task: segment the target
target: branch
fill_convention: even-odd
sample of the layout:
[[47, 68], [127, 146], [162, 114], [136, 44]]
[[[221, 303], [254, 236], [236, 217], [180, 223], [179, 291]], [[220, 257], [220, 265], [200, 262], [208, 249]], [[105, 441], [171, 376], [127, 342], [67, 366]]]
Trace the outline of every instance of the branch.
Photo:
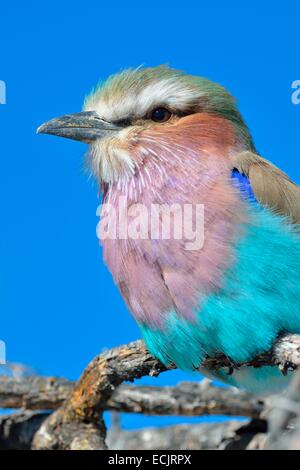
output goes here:
[[300, 370], [295, 375], [286, 393], [276, 397], [270, 402], [271, 410], [269, 414], [269, 435], [265, 446], [267, 449], [278, 450], [300, 450]]
[[25, 410], [27, 411], [22, 410], [21, 412], [0, 416], [0, 450], [25, 450], [30, 449], [32, 440], [35, 433], [40, 427], [42, 423], [48, 415], [47, 413], [41, 413]]
[[[62, 406], [47, 419], [36, 434], [33, 443], [33, 447], [39, 449], [106, 449], [105, 440], [106, 431], [102, 418], [98, 421], [116, 387], [125, 381], [131, 381], [146, 375], [156, 375], [168, 369], [157, 360], [150, 355], [142, 341], [138, 341], [116, 348], [96, 357], [89, 365]], [[289, 368], [293, 369], [300, 364], [300, 336], [294, 335], [286, 335], [278, 340], [274, 348], [269, 353], [260, 355], [250, 362], [234, 364], [235, 367], [246, 366], [259, 367], [265, 365], [277, 365], [285, 374]], [[201, 366], [215, 369], [228, 366], [231, 370], [233, 364], [229, 359], [220, 355], [217, 359], [207, 359]], [[169, 369], [175, 367], [170, 365]]]
[[17, 378], [6, 376], [0, 376], [0, 408], [24, 408], [29, 410], [55, 409], [62, 405], [67, 398], [74, 387], [74, 383], [66, 379], [38, 376], [22, 376]]
[[[245, 423], [238, 421], [228, 421], [221, 423], [212, 423], [181, 425], [177, 425], [159, 428], [148, 428], [141, 430], [134, 431], [112, 430], [108, 431], [107, 440], [110, 449], [123, 450], [161, 450], [174, 449], [181, 450], [228, 449], [236, 449], [257, 448], [256, 440], [266, 431], [266, 423], [261, 420], [256, 420]], [[35, 411], [24, 411], [8, 415], [0, 416], [0, 450], [4, 449], [19, 450], [27, 450], [31, 448], [31, 443], [34, 435], [48, 415], [47, 413], [39, 413]]]
[[[122, 412], [139, 413], [150, 415], [167, 415], [188, 416], [211, 415], [221, 415], [246, 416], [254, 418], [258, 418], [264, 408], [263, 402], [250, 394], [233, 388], [226, 388], [213, 386], [209, 379], [205, 379], [200, 382], [183, 382], [173, 387], [143, 386], [136, 386], [122, 385], [116, 389], [111, 397], [104, 405], [105, 409]], [[56, 409], [66, 400], [75, 384], [65, 379], [32, 376], [16, 379], [9, 377], [0, 377], [0, 408], [24, 408], [33, 410], [44, 409]]]
[[184, 450], [202, 450], [219, 449], [238, 450], [250, 448], [253, 449], [259, 446], [258, 439], [266, 430], [266, 425], [265, 421], [256, 420], [245, 423], [238, 421], [227, 421], [220, 423], [182, 424], [158, 428], [146, 428], [142, 430], [134, 431], [127, 431], [109, 432], [107, 439], [108, 445], [111, 450]]
[[[23, 407], [29, 409], [55, 409], [67, 399], [75, 384], [67, 380], [51, 377], [25, 376], [16, 378], [0, 376], [0, 408], [16, 408]], [[265, 365], [278, 365], [283, 372], [287, 366], [293, 369], [300, 364], [300, 335], [287, 335], [279, 339], [272, 351], [258, 356], [250, 362], [234, 364], [235, 367], [248, 366], [258, 367]], [[160, 393], [160, 388], [132, 388], [123, 386], [117, 390], [113, 397], [109, 399], [108, 403], [101, 397], [103, 408], [118, 409], [126, 402], [125, 406], [129, 406], [128, 411], [136, 412], [141, 405], [142, 411], [152, 413], [151, 406], [147, 404], [145, 394]], [[152, 359], [141, 341], [127, 345], [129, 349], [133, 348], [132, 355], [125, 360], [132, 362], [130, 366], [132, 376], [124, 380], [133, 380], [133, 377], [148, 375], [147, 361], [150, 361], [156, 372], [150, 371], [149, 375], [157, 375], [166, 368], [153, 358]], [[113, 363], [114, 359], [120, 348], [116, 348], [109, 359], [109, 352], [97, 357], [91, 364], [88, 372], [84, 374], [81, 380], [86, 379], [103, 361], [99, 362], [100, 358], [107, 359], [111, 362], [110, 367], [114, 369], [113, 374], [116, 378], [108, 377], [107, 387], [113, 390], [117, 383], [123, 381], [126, 370], [119, 370], [118, 362]], [[220, 355], [216, 358], [207, 358], [201, 366], [216, 370], [222, 367], [232, 368], [232, 361], [224, 356]], [[176, 392], [176, 387], [173, 391], [172, 387], [163, 389], [171, 394], [170, 400]], [[132, 405], [127, 405], [127, 398], [131, 399]], [[139, 371], [133, 367], [144, 368]], [[121, 348], [123, 351], [126, 346]]]
[[235, 367], [239, 368], [243, 366], [253, 367], [274, 366], [278, 366], [284, 375], [290, 370], [295, 370], [300, 364], [300, 335], [292, 334], [286, 334], [279, 337], [274, 346], [270, 351], [261, 354], [255, 357], [253, 360], [239, 363], [233, 363], [230, 359], [223, 355], [219, 355], [213, 358], [207, 358], [201, 365], [201, 367], [205, 367], [212, 370], [216, 370], [223, 367], [227, 367], [231, 369]]
[[96, 450], [106, 448], [105, 441], [106, 430], [102, 417], [105, 405], [112, 395], [116, 387], [125, 381], [131, 381], [146, 375], [155, 376], [168, 369], [150, 355], [142, 341], [137, 341], [110, 350], [98, 356], [92, 360], [75, 386], [70, 396], [61, 407], [52, 414], [42, 425], [40, 429], [36, 434], [33, 441], [33, 449], [69, 449], [73, 450], [84, 449]]
[[[160, 415], [185, 415], [192, 416], [221, 414], [239, 416], [248, 416], [254, 418], [261, 416], [264, 406], [262, 402], [251, 395], [233, 388], [214, 387], [209, 379], [204, 379], [200, 383], [192, 382], [183, 382], [173, 387], [135, 386], [122, 385], [116, 389], [106, 404], [107, 409], [118, 411]], [[0, 407], [26, 407], [31, 409], [56, 408], [67, 398], [75, 384], [64, 379], [59, 379], [33, 376], [15, 379], [10, 377], [0, 377]], [[135, 442], [136, 448], [144, 448], [142, 441], [148, 439], [146, 448], [155, 448], [158, 439], [162, 448], [168, 448], [167, 441], [173, 442], [172, 449], [185, 428], [188, 432], [187, 436], [191, 437], [198, 432], [197, 426], [188, 426], [184, 428], [178, 427], [167, 428], [168, 437], [162, 438], [163, 430], [152, 430], [138, 431], [134, 433], [122, 432], [117, 439], [111, 430], [107, 438], [109, 447], [111, 442], [117, 442], [120, 449], [126, 448], [128, 440]], [[5, 417], [6, 429], [9, 423], [10, 432], [5, 434], [5, 448], [29, 448], [32, 437], [47, 416], [25, 411], [18, 414]], [[206, 435], [206, 428], [201, 429], [204, 434], [192, 439], [194, 448], [212, 446], [213, 433]], [[26, 443], [21, 443], [19, 437], [24, 434], [23, 428], [26, 430]], [[0, 443], [2, 433], [0, 428]], [[217, 426], [216, 431], [222, 429]]]
[[139, 387], [127, 386], [122, 386], [116, 390], [107, 405], [110, 410], [139, 413], [150, 415], [166, 415], [189, 416], [214, 415], [245, 416], [254, 418], [258, 418], [261, 414], [264, 408], [264, 403], [257, 398], [246, 392], [231, 388], [217, 387], [213, 385], [210, 380], [205, 379], [198, 383], [194, 382], [183, 382], [173, 387], [165, 387], [143, 386]]

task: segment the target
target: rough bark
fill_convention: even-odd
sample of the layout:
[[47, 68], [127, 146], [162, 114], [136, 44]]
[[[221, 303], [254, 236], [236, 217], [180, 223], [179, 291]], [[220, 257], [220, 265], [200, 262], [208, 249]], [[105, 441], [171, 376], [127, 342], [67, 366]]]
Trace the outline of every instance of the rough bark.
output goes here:
[[[263, 401], [245, 392], [232, 388], [214, 387], [209, 379], [204, 379], [200, 382], [184, 382], [172, 387], [122, 385], [115, 390], [110, 398], [104, 405], [104, 409], [122, 412], [139, 413], [150, 415], [169, 415], [186, 416], [219, 415], [245, 416], [258, 419], [264, 407]], [[16, 380], [10, 377], [0, 377], [0, 408], [24, 408], [32, 410], [45, 409], [56, 409], [66, 400], [74, 386], [72, 382], [62, 379], [31, 376], [33, 377], [24, 377]]]
[[30, 449], [32, 441], [34, 435], [48, 415], [47, 413], [36, 412], [27, 410], [22, 410], [22, 411], [12, 414], [0, 416], [0, 450], [25, 450]]
[[0, 376], [0, 408], [24, 408], [30, 410], [51, 409], [55, 409], [62, 405], [69, 395], [75, 384], [66, 379], [62, 379], [53, 377], [33, 376], [25, 376], [16, 378], [7, 376]]
[[[176, 450], [237, 449], [259, 448], [258, 440], [266, 430], [266, 423], [262, 420], [254, 420], [249, 422], [233, 421], [228, 421], [221, 423], [186, 424], [155, 428], [147, 428], [135, 431], [111, 430], [107, 432], [107, 446], [112, 450]], [[34, 411], [23, 410], [17, 413], [0, 417], [0, 450], [27, 450], [31, 448], [33, 436], [48, 416], [48, 414]], [[71, 449], [76, 449], [76, 438]], [[97, 445], [97, 438], [93, 445]]]
[[143, 386], [139, 387], [127, 386], [122, 386], [116, 390], [107, 404], [108, 408], [112, 410], [140, 413], [151, 415], [178, 415], [190, 416], [213, 415], [244, 416], [254, 418], [258, 418], [261, 414], [264, 408], [263, 401], [246, 392], [231, 388], [215, 387], [208, 379], [204, 379], [201, 383], [189, 382], [184, 382], [172, 387], [157, 387]]
[[290, 385], [285, 394], [274, 397], [271, 403], [271, 407], [268, 418], [269, 426], [269, 433], [265, 448], [275, 450], [300, 450], [300, 369], [295, 375]]
[[149, 353], [141, 340], [108, 351], [96, 357], [88, 366], [74, 388], [71, 394], [60, 408], [53, 413], [42, 425], [33, 440], [33, 449], [88, 449], [93, 450], [106, 448], [105, 440], [106, 434], [102, 416], [105, 406], [117, 386], [126, 381], [131, 381], [146, 375], [154, 376], [167, 369]]
[[[75, 386], [68, 381], [51, 379], [37, 379], [32, 383], [33, 391], [21, 391], [16, 384], [11, 384], [11, 396], [1, 394], [2, 403], [12, 406], [13, 400], [18, 401], [19, 405], [36, 408], [42, 405], [51, 408], [60, 407], [43, 421], [33, 439], [32, 448], [37, 449], [105, 449], [106, 430], [102, 417], [103, 410], [108, 409], [144, 412], [151, 414], [158, 408], [158, 413], [166, 414], [168, 411], [176, 414], [211, 413], [230, 413], [229, 408], [233, 410], [233, 414], [246, 413], [254, 418], [259, 416], [263, 404], [239, 393], [239, 398], [233, 397], [234, 391], [225, 389], [217, 397], [217, 404], [209, 386], [205, 392], [203, 384], [190, 385], [185, 390], [187, 401], [181, 399], [182, 390], [186, 385], [164, 389], [160, 387], [155, 391], [150, 387], [132, 387], [124, 386], [115, 392], [116, 388], [126, 381], [131, 381], [146, 375], [156, 375], [173, 367], [166, 367], [150, 355], [142, 341], [138, 341], [110, 350], [96, 357], [88, 366]], [[278, 366], [284, 374], [296, 368], [300, 362], [300, 335], [286, 335], [278, 340], [272, 351], [258, 356], [252, 361], [237, 364], [220, 355], [215, 358], [207, 358], [201, 366], [214, 370], [223, 367], [227, 367], [230, 374], [235, 367], [247, 366], [258, 367], [265, 365]], [[201, 397], [197, 396], [198, 391], [197, 387], [203, 388]], [[225, 397], [230, 404], [225, 406]], [[149, 398], [149, 393], [154, 396]]]
[[262, 436], [266, 429], [266, 425], [264, 421], [257, 420], [241, 424], [241, 421], [228, 421], [220, 423], [186, 424], [157, 428], [146, 428], [142, 430], [134, 431], [121, 431], [108, 433], [107, 439], [108, 447], [113, 450], [187, 450], [209, 450], [213, 449], [224, 450], [234, 450], [255, 449], [260, 448], [260, 441], [257, 437]]
[[295, 370], [300, 364], [300, 335], [290, 334], [282, 335], [277, 341], [272, 349], [265, 353], [259, 355], [250, 361], [235, 363], [225, 356], [223, 355], [219, 355], [213, 358], [208, 358], [200, 365], [209, 369], [216, 370], [222, 367], [228, 367], [229, 371], [244, 366], [251, 367], [274, 366], [278, 366], [284, 375], [289, 371]]

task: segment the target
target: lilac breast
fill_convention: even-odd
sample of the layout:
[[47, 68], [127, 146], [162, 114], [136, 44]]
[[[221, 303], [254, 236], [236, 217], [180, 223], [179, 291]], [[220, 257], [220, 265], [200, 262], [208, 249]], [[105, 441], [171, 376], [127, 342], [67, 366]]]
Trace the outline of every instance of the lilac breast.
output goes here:
[[[102, 240], [104, 258], [130, 310], [138, 322], [163, 328], [167, 313], [175, 310], [177, 314], [192, 321], [201, 307], [201, 303], [205, 297], [222, 286], [225, 271], [234, 261], [234, 242], [243, 234], [243, 227], [247, 220], [244, 203], [230, 180], [231, 170], [228, 154], [234, 150], [235, 142], [231, 128], [219, 118], [204, 118], [199, 115], [198, 121], [188, 119], [184, 125], [172, 126], [166, 130], [153, 132], [144, 131], [132, 148], [132, 155], [143, 161], [131, 180], [109, 186], [103, 202], [111, 205], [117, 219], [124, 217], [124, 209], [137, 215], [136, 204], [140, 204], [142, 216], [138, 219], [144, 221], [143, 233], [144, 239], [121, 238]], [[202, 249], [186, 250], [189, 241], [183, 232], [182, 239], [176, 239], [173, 229], [170, 233], [170, 239], [153, 239], [149, 221], [154, 205], [161, 207], [163, 203], [167, 208], [175, 204], [182, 215], [186, 206], [192, 207], [195, 215], [197, 206], [204, 205], [204, 239]], [[172, 228], [181, 220], [174, 217]], [[147, 231], [148, 226], [148, 238], [144, 236]], [[128, 221], [135, 220], [133, 215]]]

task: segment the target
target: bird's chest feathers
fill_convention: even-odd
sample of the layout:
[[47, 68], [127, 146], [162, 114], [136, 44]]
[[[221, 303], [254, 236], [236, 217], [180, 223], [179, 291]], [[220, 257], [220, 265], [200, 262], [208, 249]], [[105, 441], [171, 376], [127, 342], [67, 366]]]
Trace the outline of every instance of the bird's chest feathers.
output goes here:
[[102, 211], [102, 220], [100, 224], [113, 226], [113, 234], [101, 240], [103, 247], [105, 260], [131, 311], [139, 323], [162, 327], [169, 313], [175, 310], [178, 315], [189, 320], [193, 321], [203, 299], [208, 295], [222, 286], [224, 272], [232, 262], [232, 246], [240, 234], [242, 226], [246, 218], [242, 202], [230, 181], [230, 168], [224, 149], [210, 149], [208, 153], [205, 148], [190, 153], [188, 159], [179, 154], [167, 155], [160, 148], [151, 147], [152, 155], [159, 155], [157, 159], [150, 158], [144, 160], [144, 165], [124, 189], [120, 184], [110, 188], [104, 200], [104, 210], [107, 204], [111, 211]]

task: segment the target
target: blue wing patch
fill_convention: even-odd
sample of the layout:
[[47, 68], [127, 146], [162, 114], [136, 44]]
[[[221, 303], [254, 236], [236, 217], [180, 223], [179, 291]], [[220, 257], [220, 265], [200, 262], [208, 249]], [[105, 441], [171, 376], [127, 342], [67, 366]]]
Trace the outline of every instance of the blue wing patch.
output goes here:
[[246, 199], [252, 202], [258, 202], [251, 187], [251, 185], [248, 177], [245, 175], [241, 173], [236, 169], [233, 169], [231, 175], [232, 180], [233, 180], [239, 189], [240, 189], [243, 196]]

